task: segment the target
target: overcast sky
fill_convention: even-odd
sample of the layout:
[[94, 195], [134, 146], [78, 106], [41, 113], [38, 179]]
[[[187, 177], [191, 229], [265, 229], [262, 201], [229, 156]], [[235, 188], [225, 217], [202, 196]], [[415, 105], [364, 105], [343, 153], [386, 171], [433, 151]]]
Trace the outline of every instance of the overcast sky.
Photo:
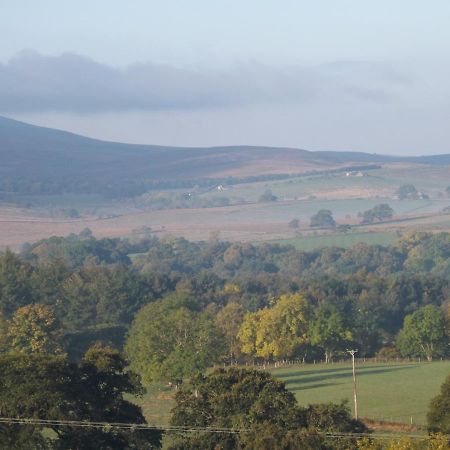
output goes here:
[[0, 114], [47, 126], [60, 128], [99, 138], [140, 143], [195, 146], [243, 144], [287, 146], [311, 149], [350, 150], [397, 154], [450, 153], [450, 82], [450, 1], [382, 0], [375, 2], [356, 0], [244, 0], [128, 0], [70, 0], [0, 0]]

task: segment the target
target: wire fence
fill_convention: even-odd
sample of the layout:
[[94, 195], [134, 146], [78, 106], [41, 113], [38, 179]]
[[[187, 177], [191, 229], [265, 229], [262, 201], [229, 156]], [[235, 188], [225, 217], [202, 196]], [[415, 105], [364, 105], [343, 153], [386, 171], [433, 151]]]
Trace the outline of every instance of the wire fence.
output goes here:
[[[220, 367], [242, 367], [253, 368], [261, 370], [270, 370], [279, 368], [283, 368], [291, 366], [303, 366], [307, 367], [316, 366], [324, 366], [328, 367], [336, 365], [347, 365], [352, 364], [352, 358], [335, 358], [328, 361], [328, 362], [324, 359], [304, 360], [300, 358], [295, 359], [284, 359], [276, 361], [262, 361], [258, 360], [242, 362], [243, 361], [238, 361], [223, 363]], [[439, 362], [446, 362], [450, 361], [450, 358], [436, 358], [429, 362], [426, 358], [384, 358], [372, 357], [370, 358], [355, 358], [356, 364], [360, 366], [378, 364], [396, 365], [401, 364], [427, 364]]]
[[[283, 369], [291, 367], [306, 368], [312, 368], [316, 367], [325, 368], [329, 368], [342, 366], [347, 367], [352, 365], [352, 358], [337, 358], [327, 362], [323, 359], [307, 361], [298, 358], [296, 359], [286, 359], [278, 361], [264, 361], [238, 362], [223, 364], [223, 368], [232, 367], [251, 368], [259, 370], [271, 370]], [[386, 415], [371, 416], [363, 419], [365, 420], [389, 424], [414, 427], [414, 429], [424, 429], [423, 418], [427, 411], [415, 411], [399, 415], [386, 414]], [[369, 367], [381, 364], [388, 366], [419, 364], [431, 364], [426, 358], [382, 358], [373, 357], [369, 358], [355, 358], [357, 368]], [[441, 363], [449, 362], [450, 358], [435, 358], [432, 363]]]

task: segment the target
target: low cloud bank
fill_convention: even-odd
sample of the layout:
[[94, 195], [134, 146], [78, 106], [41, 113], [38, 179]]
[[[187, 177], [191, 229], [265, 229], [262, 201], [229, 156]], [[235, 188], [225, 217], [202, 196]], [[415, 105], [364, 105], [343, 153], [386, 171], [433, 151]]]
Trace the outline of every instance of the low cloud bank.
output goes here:
[[341, 62], [306, 68], [295, 67], [282, 69], [274, 68], [256, 63], [237, 65], [225, 70], [189, 70], [166, 65], [148, 63], [119, 68], [112, 67], [75, 54], [68, 53], [57, 56], [46, 56], [31, 51], [22, 52], [6, 63], [0, 65], [0, 111], [4, 113], [19, 113], [53, 111], [79, 112], [117, 112], [131, 110], [147, 110], [224, 108], [249, 105], [294, 103], [309, 104], [316, 102], [389, 102], [401, 93], [412, 82], [387, 64], [367, 62]]

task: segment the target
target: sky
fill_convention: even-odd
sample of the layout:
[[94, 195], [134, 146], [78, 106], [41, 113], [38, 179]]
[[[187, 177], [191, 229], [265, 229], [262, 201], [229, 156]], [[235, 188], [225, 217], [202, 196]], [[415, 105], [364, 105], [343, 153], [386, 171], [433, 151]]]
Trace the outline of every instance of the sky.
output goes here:
[[103, 139], [139, 143], [182, 146], [247, 145], [289, 146], [314, 150], [349, 150], [402, 155], [450, 153], [448, 118], [450, 114], [450, 2], [446, 0], [427, 2], [416, 0], [377, 1], [345, 0], [163, 0], [76, 0], [0, 0], [0, 115]]

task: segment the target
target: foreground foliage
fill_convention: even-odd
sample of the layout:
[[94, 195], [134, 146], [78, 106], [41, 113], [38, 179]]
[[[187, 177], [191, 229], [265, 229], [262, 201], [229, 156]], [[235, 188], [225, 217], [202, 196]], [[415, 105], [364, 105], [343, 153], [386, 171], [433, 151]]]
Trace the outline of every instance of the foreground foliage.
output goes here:
[[444, 433], [450, 436], [450, 374], [443, 384], [442, 383], [440, 394], [431, 401], [428, 416], [428, 427], [430, 431]]
[[336, 431], [348, 433], [357, 432], [367, 432], [366, 427], [360, 422], [352, 420], [346, 405], [312, 405], [307, 408], [299, 407], [292, 393], [287, 390], [284, 383], [265, 372], [233, 368], [228, 370], [218, 369], [208, 375], [198, 375], [176, 395], [176, 404], [170, 424], [177, 426], [200, 427], [215, 430], [223, 428], [236, 429], [237, 433], [196, 432], [176, 433], [169, 448], [173, 450], [177, 449], [202, 449], [221, 448], [225, 449], [302, 448], [321, 449], [344, 448], [355, 443], [353, 439], [343, 438], [338, 442], [329, 442], [319, 431]]
[[[3, 417], [32, 419], [130, 423], [143, 424], [145, 420], [139, 407], [124, 399], [124, 394], [142, 395], [142, 389], [136, 376], [126, 371], [125, 362], [118, 352], [110, 348], [97, 346], [89, 350], [79, 364], [69, 363], [65, 357], [36, 355], [8, 354], [0, 357], [0, 409]], [[137, 431], [102, 428], [59, 426], [50, 424], [46, 426], [0, 424], [0, 442], [9, 444], [11, 449], [37, 449], [42, 448], [83, 450], [114, 449], [147, 449], [158, 448], [160, 440], [160, 433], [153, 431]]]

